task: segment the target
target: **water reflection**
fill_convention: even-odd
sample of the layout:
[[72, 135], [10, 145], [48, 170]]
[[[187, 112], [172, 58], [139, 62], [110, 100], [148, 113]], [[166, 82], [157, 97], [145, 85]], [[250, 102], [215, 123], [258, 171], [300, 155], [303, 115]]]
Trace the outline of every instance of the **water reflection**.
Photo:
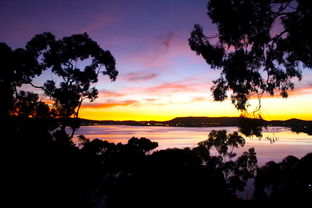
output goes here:
[[[133, 126], [105, 125], [103, 126], [83, 126], [77, 130], [76, 135], [84, 135], [88, 138], [93, 139], [95, 138], [104, 139], [110, 142], [119, 143], [117, 142], [125, 143], [132, 137], [145, 137], [159, 143], [158, 149], [174, 148], [195, 147], [200, 142], [207, 139], [209, 132], [213, 130], [220, 130], [224, 129], [229, 133], [239, 130], [237, 127], [171, 127], [144, 126]], [[290, 128], [280, 127], [268, 127], [263, 129], [261, 140], [257, 137], [246, 137], [246, 145], [242, 148], [238, 149], [237, 154], [247, 150], [252, 147], [255, 147], [257, 154], [259, 165], [262, 165], [268, 161], [273, 160], [277, 162], [281, 161], [285, 157], [289, 155], [293, 155], [299, 158], [312, 151], [312, 137], [304, 133], [299, 133], [291, 132]], [[272, 144], [272, 139], [274, 139], [274, 144]]]

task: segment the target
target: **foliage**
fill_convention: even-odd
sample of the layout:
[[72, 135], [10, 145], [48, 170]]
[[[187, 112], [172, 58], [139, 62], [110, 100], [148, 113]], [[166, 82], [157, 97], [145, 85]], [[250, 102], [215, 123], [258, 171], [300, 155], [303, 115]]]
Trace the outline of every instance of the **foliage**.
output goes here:
[[229, 158], [230, 159], [231, 159], [237, 155], [233, 152], [234, 148], [238, 148], [240, 146], [244, 146], [245, 142], [245, 140], [243, 137], [239, 136], [237, 132], [235, 132], [232, 134], [225, 134], [228, 133], [224, 130], [216, 131], [217, 130], [213, 130], [208, 134], [208, 139], [204, 141], [199, 143], [199, 146], [202, 146], [210, 150], [214, 147], [217, 154], [217, 157], [221, 157], [225, 159]]
[[[207, 140], [202, 142], [195, 148], [156, 150], [157, 144], [145, 138], [132, 138], [126, 143], [115, 144], [97, 139], [88, 139], [83, 136], [79, 136], [79, 141], [75, 145], [63, 130], [58, 130], [51, 134], [53, 120], [38, 118], [39, 119], [24, 117], [25, 119], [15, 118], [7, 121], [1, 126], [2, 130], [12, 132], [10, 136], [3, 139], [3, 170], [4, 175], [1, 180], [2, 187], [6, 190], [5, 195], [5, 203], [18, 206], [27, 205], [51, 207], [98, 207], [102, 206], [111, 207], [119, 207], [130, 206], [143, 207], [152, 202], [154, 206], [169, 205], [175, 205], [204, 206], [213, 204], [220, 205], [241, 205], [245, 202], [238, 200], [235, 195], [236, 191], [244, 190], [247, 181], [256, 176], [256, 191], [255, 196], [257, 200], [277, 199], [278, 201], [285, 196], [294, 200], [304, 198], [308, 199], [311, 193], [310, 185], [311, 181], [311, 155], [308, 155], [300, 160], [294, 157], [285, 158], [281, 164], [272, 162], [263, 167], [258, 169], [255, 150], [252, 148], [240, 155], [234, 156], [234, 149], [244, 145], [244, 139], [235, 132], [227, 135], [226, 131], [214, 131], [210, 133]], [[271, 196], [267, 194], [270, 189]]]
[[20, 87], [22, 84], [30, 82], [34, 77], [40, 75], [42, 72], [42, 68], [36, 60], [30, 55], [26, 49], [20, 48], [13, 50], [8, 46], [4, 43], [0, 43], [0, 57], [1, 61], [0, 80], [0, 93], [2, 97], [2, 101], [0, 104], [0, 116], [3, 118], [8, 116], [12, 112], [14, 103], [17, 96], [16, 95], [18, 92], [17, 87]]
[[259, 109], [261, 106], [260, 99], [264, 92], [273, 96], [278, 91], [283, 98], [288, 96], [287, 91], [294, 89], [293, 78], [297, 78], [301, 81], [303, 68], [312, 68], [312, 62], [311, 50], [312, 42], [312, 34], [310, 28], [310, 24], [312, 21], [312, 5], [311, 1], [305, 0], [267, 0], [263, 1], [257, 0], [210, 0], [208, 4], [208, 15], [213, 23], [217, 26], [218, 33], [213, 36], [206, 36], [201, 25], [195, 25], [193, 30], [189, 39], [189, 44], [192, 50], [203, 57], [207, 63], [211, 68], [221, 70], [221, 76], [213, 82], [214, 86], [211, 88], [215, 101], [224, 101], [228, 96], [227, 92], [232, 91], [231, 99], [236, 108], [243, 111], [247, 110], [248, 104], [248, 99], [254, 96], [259, 98]]
[[[245, 139], [236, 132], [234, 132], [231, 134], [227, 134], [225, 130], [216, 131], [214, 130], [209, 133], [208, 139], [204, 141], [199, 143], [197, 148], [195, 148], [195, 151], [199, 151], [203, 161], [206, 165], [220, 170], [223, 173], [225, 181], [226, 181], [229, 189], [234, 193], [238, 190], [239, 191], [243, 191], [245, 186], [248, 179], [255, 177], [257, 170], [257, 161], [255, 149], [251, 148], [233, 161], [237, 155], [234, 151], [234, 148], [238, 148], [245, 145]], [[204, 155], [206, 157], [202, 157]]]
[[[0, 77], [0, 92], [3, 97], [3, 101], [0, 105], [0, 117], [5, 118], [11, 116], [30, 117], [40, 119], [58, 119], [60, 129], [64, 132], [66, 127], [70, 126], [72, 129], [71, 137], [73, 137], [75, 131], [79, 126], [78, 116], [81, 105], [84, 100], [88, 100], [92, 102], [98, 97], [98, 91], [92, 85], [98, 82], [98, 77], [100, 73], [108, 76], [111, 81], [115, 81], [118, 73], [115, 67], [116, 63], [114, 58], [109, 51], [104, 50], [85, 33], [74, 35], [57, 40], [51, 33], [36, 34], [27, 44], [25, 48], [20, 48], [13, 50], [4, 43], [0, 43], [1, 68]], [[48, 105], [39, 99], [39, 95], [32, 92], [19, 91], [19, 87], [26, 84], [42, 90], [45, 95], [52, 99], [53, 104]], [[55, 80], [45, 80], [43, 86], [38, 86], [33, 83], [34, 78], [41, 75], [44, 70], [48, 70], [56, 76]], [[64, 134], [59, 132], [55, 132], [55, 135]]]
[[[26, 44], [27, 51], [34, 57], [43, 68], [45, 70], [49, 69], [62, 80], [57, 87], [55, 80], [47, 80], [42, 88], [45, 94], [52, 98], [54, 101], [54, 107], [59, 118], [73, 116], [77, 117], [82, 102], [86, 99], [93, 101], [97, 98], [98, 91], [90, 85], [98, 81], [98, 74], [108, 75], [113, 82], [116, 78], [119, 72], [115, 69], [115, 60], [109, 51], [104, 50], [85, 33], [74, 35], [57, 40], [55, 38], [51, 33], [43, 33], [36, 36]], [[85, 66], [81, 69], [79, 69], [80, 65]], [[103, 65], [106, 69], [102, 69]]]
[[239, 119], [239, 123], [238, 128], [239, 126], [239, 132], [246, 136], [247, 137], [255, 136], [259, 138], [262, 138], [262, 129], [268, 125], [268, 123], [260, 118], [261, 119], [249, 119], [244, 117], [240, 117]]
[[39, 101], [39, 97], [38, 94], [37, 94], [30, 92], [21, 91], [16, 94], [16, 100], [13, 105], [13, 109], [10, 113], [17, 116], [28, 117], [29, 117], [41, 119], [46, 118], [50, 118], [54, 117], [55, 112], [54, 111], [50, 109], [48, 105], [41, 101]]
[[263, 167], [258, 170], [258, 172], [255, 183], [255, 198], [258, 200], [264, 200], [278, 201], [282, 200], [286, 202], [292, 201], [295, 199], [302, 202], [309, 201], [312, 193], [312, 182], [311, 177], [312, 171], [311, 167], [312, 163], [312, 154], [310, 153], [303, 157], [304, 158], [299, 159], [291, 155], [284, 158], [281, 162], [277, 163], [273, 161], [268, 162]]

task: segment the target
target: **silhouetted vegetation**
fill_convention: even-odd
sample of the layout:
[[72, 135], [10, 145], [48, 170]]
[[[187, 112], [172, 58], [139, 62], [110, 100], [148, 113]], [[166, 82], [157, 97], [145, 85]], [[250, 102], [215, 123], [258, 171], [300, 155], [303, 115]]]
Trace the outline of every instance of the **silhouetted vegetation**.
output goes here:
[[[277, 91], [283, 98], [288, 96], [287, 91], [294, 89], [293, 77], [301, 80], [302, 76], [302, 69], [312, 69], [311, 47], [312, 45], [312, 35], [310, 27], [312, 19], [312, 5], [311, 1], [305, 0], [267, 0], [263, 1], [257, 0], [210, 0], [208, 4], [208, 14], [213, 24], [217, 25], [217, 34], [205, 35], [203, 29], [200, 25], [195, 25], [190, 37], [189, 42], [191, 49], [204, 58], [207, 63], [211, 68], [221, 70], [221, 77], [214, 81], [214, 86], [211, 88], [215, 101], [224, 101], [228, 96], [227, 92], [231, 91], [231, 99], [236, 108], [244, 111], [248, 106], [248, 100], [252, 97], [256, 97], [260, 98], [265, 93], [273, 96]], [[257, 110], [262, 106], [259, 99], [259, 105]]]
[[[104, 50], [85, 33], [74, 35], [58, 40], [50, 33], [43, 33], [35, 36], [27, 43], [25, 48], [20, 48], [13, 50], [4, 43], [0, 43], [0, 54], [3, 61], [1, 66], [0, 87], [1, 93], [4, 97], [0, 107], [1, 110], [0, 115], [2, 119], [12, 115], [20, 117], [47, 118], [58, 118], [59, 127], [63, 132], [68, 125], [74, 130], [80, 126], [78, 120], [68, 119], [71, 117], [78, 118], [79, 109], [84, 100], [94, 101], [97, 97], [98, 93], [97, 89], [91, 85], [98, 81], [98, 74], [108, 75], [113, 82], [116, 79], [118, 72], [115, 67], [115, 60], [109, 51]], [[54, 104], [48, 105], [43, 102], [39, 101], [39, 95], [32, 92], [19, 91], [19, 87], [26, 84], [41, 90], [43, 94], [49, 97]], [[56, 80], [44, 80], [43, 85], [37, 85], [33, 83], [33, 79], [41, 74], [44, 70], [48, 70], [55, 75]], [[81, 65], [85, 67], [80, 69]]]
[[[267, 200], [272, 201], [291, 195], [297, 199], [308, 199], [311, 195], [311, 153], [300, 160], [290, 156], [280, 163], [271, 162], [261, 168], [257, 167], [256, 149], [252, 148], [240, 155], [235, 154], [235, 149], [245, 145], [245, 139], [236, 132], [228, 134], [225, 130], [210, 132], [207, 140], [200, 142], [196, 148], [156, 150], [158, 144], [145, 138], [130, 138], [126, 144], [116, 144], [96, 139], [91, 140], [80, 135], [77, 142], [73, 141], [74, 130], [80, 127], [79, 111], [81, 104], [86, 99], [92, 101], [97, 98], [97, 90], [90, 86], [97, 82], [99, 73], [108, 76], [113, 82], [119, 73], [115, 68], [115, 60], [109, 51], [103, 51], [87, 34], [75, 35], [58, 40], [50, 33], [43, 33], [36, 36], [26, 44], [26, 48], [13, 50], [4, 43], [0, 44], [0, 54], [4, 59], [1, 66], [0, 81], [0, 91], [4, 98], [0, 105], [0, 117], [2, 172], [1, 187], [4, 198], [2, 204], [8, 207], [109, 207], [184, 206], [239, 205]], [[243, 190], [250, 179], [255, 179], [255, 200], [238, 200], [236, 193]], [[45, 70], [49, 70], [58, 77], [59, 82], [47, 80], [41, 85], [33, 83], [33, 79]], [[27, 84], [39, 89], [51, 99], [52, 104], [47, 104], [34, 92], [21, 91], [20, 87]], [[256, 120], [246, 127], [245, 134], [259, 134], [259, 124]], [[82, 70], [75, 65], [82, 60], [85, 66]], [[65, 128], [71, 128], [72, 132], [68, 134]], [[177, 119], [170, 122], [181, 122]], [[185, 119], [193, 123], [193, 119]]]
[[[12, 49], [4, 43], [0, 43], [1, 66], [0, 81], [0, 91], [2, 98], [0, 106], [2, 157], [4, 159], [2, 168], [4, 175], [1, 180], [5, 201], [2, 203], [12, 207], [92, 207], [96, 200], [96, 182], [104, 175], [96, 175], [98, 166], [95, 161], [74, 145], [72, 139], [74, 132], [80, 125], [78, 114], [81, 103], [86, 99], [93, 101], [97, 96], [97, 90], [91, 85], [97, 82], [99, 74], [108, 75], [113, 82], [119, 73], [115, 68], [115, 61], [110, 52], [104, 50], [86, 34], [73, 35], [57, 41], [50, 32], [37, 35], [28, 42], [25, 48]], [[39, 99], [41, 95], [20, 90], [23, 85], [29, 85], [40, 90], [53, 101], [50, 105]], [[57, 78], [53, 80], [47, 80], [41, 86], [32, 82], [34, 78], [41, 75], [44, 70], [50, 70]], [[65, 130], [69, 126], [73, 131], [68, 135]], [[78, 67], [80, 62], [84, 62], [82, 70]], [[147, 144], [143, 145], [144, 149]]]
[[284, 158], [280, 163], [273, 162], [273, 161], [266, 163], [266, 165], [259, 169], [257, 175], [255, 182], [255, 199], [260, 200], [265, 200], [273, 202], [278, 202], [285, 203], [297, 201], [302, 203], [303, 202], [309, 202], [312, 195], [312, 177], [311, 179], [312, 171], [312, 152], [300, 159], [293, 156], [289, 156]]
[[256, 186], [255, 199], [262, 201], [280, 200], [281, 197], [288, 196], [293, 193], [291, 200], [309, 198], [311, 192], [310, 188], [311, 162], [308, 155], [300, 160], [290, 156], [281, 163], [269, 162], [263, 168], [258, 168], [255, 150], [251, 149], [239, 156], [235, 154], [235, 149], [245, 144], [245, 140], [237, 133], [228, 134], [224, 131], [211, 131], [206, 141], [200, 142], [198, 146], [192, 149], [171, 149], [155, 151], [157, 144], [145, 138], [131, 138], [127, 144], [116, 144], [96, 139], [90, 140], [81, 135], [76, 145], [72, 142], [70, 136], [61, 131], [51, 134], [52, 124], [49, 120], [23, 119], [11, 118], [5, 126], [10, 134], [1, 142], [4, 148], [2, 152], [4, 160], [3, 169], [2, 187], [5, 191], [5, 200], [13, 207], [18, 207], [30, 204], [35, 207], [99, 207], [103, 206], [114, 207], [134, 206], [142, 207], [153, 202], [152, 206], [173, 205], [171, 206], [184, 205], [196, 206], [216, 204], [220, 205], [229, 204], [255, 203], [258, 201], [244, 201], [237, 199], [235, 192], [244, 190], [247, 181], [256, 177]]

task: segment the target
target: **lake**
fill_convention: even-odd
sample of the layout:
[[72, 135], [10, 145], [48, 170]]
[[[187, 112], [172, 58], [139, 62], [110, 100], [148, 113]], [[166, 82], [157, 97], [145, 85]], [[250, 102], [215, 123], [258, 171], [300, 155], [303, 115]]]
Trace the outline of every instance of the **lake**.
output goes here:
[[[189, 147], [191, 148], [197, 146], [197, 143], [206, 139], [210, 131], [215, 130], [227, 130], [228, 134], [230, 132], [238, 131], [238, 127], [175, 127], [153, 126], [136, 126], [114, 125], [100, 125], [96, 126], [82, 126], [76, 131], [76, 135], [83, 135], [91, 139], [98, 138], [109, 142], [118, 143], [118, 142], [125, 143], [132, 137], [145, 137], [153, 141], [158, 142], [158, 150], [169, 148], [182, 148]], [[254, 146], [256, 151], [259, 165], [262, 165], [271, 160], [278, 162], [288, 155], [293, 155], [300, 158], [312, 151], [312, 137], [304, 133], [296, 133], [285, 127], [269, 127], [263, 130], [263, 135], [262, 139], [255, 137], [245, 137], [246, 143], [244, 147], [237, 150], [239, 154]], [[273, 144], [266, 137], [277, 139]]]

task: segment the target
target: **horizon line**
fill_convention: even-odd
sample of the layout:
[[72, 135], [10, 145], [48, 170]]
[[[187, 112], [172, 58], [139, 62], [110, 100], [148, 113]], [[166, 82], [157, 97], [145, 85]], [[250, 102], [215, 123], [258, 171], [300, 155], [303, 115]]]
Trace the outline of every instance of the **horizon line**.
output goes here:
[[[167, 120], [135, 120], [129, 119], [123, 120], [105, 119], [100, 120], [96, 119], [92, 119], [79, 117], [79, 119], [89, 120], [96, 121], [115, 121], [119, 122], [128, 121], [142, 122], [145, 121], [152, 121], [163, 122], [172, 120], [176, 118], [188, 118], [192, 117], [197, 118], [239, 118], [241, 117], [251, 119], [259, 119], [261, 118], [257, 118], [238, 116], [178, 116]], [[295, 118], [290, 118], [288, 119], [270, 119], [272, 120], [267, 119], [263, 119], [261, 120], [270, 121], [286, 121], [295, 119], [297, 120], [308, 121], [312, 121], [312, 119], [310, 120]]]

